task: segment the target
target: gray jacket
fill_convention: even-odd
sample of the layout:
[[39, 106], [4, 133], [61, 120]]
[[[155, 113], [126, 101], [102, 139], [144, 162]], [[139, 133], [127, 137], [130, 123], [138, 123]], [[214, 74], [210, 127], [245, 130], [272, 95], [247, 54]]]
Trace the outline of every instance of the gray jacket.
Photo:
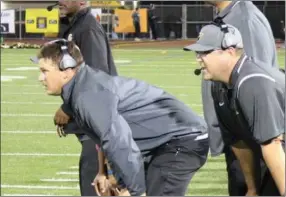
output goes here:
[[205, 121], [195, 113], [187, 106], [161, 89], [152, 86], [142, 81], [123, 77], [112, 77], [101, 71], [96, 71], [83, 64], [80, 68], [75, 76], [69, 83], [64, 86], [62, 94], [62, 98], [70, 107], [73, 117], [89, 137], [101, 145], [103, 151], [110, 162], [114, 171], [118, 173], [132, 195], [139, 195], [146, 191], [145, 184], [144, 170], [142, 154], [144, 155], [158, 147], [173, 139], [191, 135], [201, 137], [202, 135], [207, 136], [207, 129]]

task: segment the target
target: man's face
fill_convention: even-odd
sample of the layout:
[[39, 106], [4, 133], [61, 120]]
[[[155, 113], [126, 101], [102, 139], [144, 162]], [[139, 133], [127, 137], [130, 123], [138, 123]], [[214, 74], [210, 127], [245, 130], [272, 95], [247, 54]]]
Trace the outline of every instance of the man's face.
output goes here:
[[77, 12], [78, 12], [81, 6], [82, 4], [83, 6], [84, 1], [82, 0], [59, 0], [59, 5], [60, 15], [68, 16], [72, 16]]
[[202, 73], [205, 80], [213, 80], [215, 81], [220, 79], [222, 74], [227, 67], [229, 63], [229, 61], [231, 57], [226, 51], [219, 50], [215, 50], [213, 51], [205, 52], [201, 53], [197, 53], [197, 60], [199, 63], [202, 69]]
[[39, 80], [45, 88], [47, 94], [50, 95], [60, 95], [62, 91], [62, 88], [64, 84], [64, 72], [63, 72], [59, 70], [57, 65], [50, 59], [45, 59], [43, 58], [39, 60], [39, 65], [40, 71]]

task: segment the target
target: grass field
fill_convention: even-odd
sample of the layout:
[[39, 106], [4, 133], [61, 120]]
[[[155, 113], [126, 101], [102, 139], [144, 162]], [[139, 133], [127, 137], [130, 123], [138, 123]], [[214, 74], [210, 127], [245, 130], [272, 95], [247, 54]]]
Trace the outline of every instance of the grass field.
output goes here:
[[[80, 147], [75, 136], [71, 135], [64, 138], [57, 137], [52, 118], [56, 109], [61, 105], [60, 97], [45, 96], [44, 89], [39, 83], [37, 66], [30, 63], [29, 57], [35, 54], [37, 50], [29, 49], [7, 49], [1, 51], [1, 174], [1, 195], [80, 195], [78, 187], [78, 163]], [[189, 105], [193, 110], [202, 115], [202, 109], [200, 91], [200, 77], [194, 76], [193, 71], [196, 67], [194, 55], [188, 52], [183, 52], [181, 48], [159, 49], [119, 49], [113, 49], [114, 56], [120, 75], [138, 78], [161, 87]], [[188, 195], [206, 195], [210, 196], [221, 195], [227, 195], [227, 181], [224, 161], [223, 157], [210, 158], [200, 172], [196, 174], [188, 191]], [[283, 67], [285, 60], [285, 51], [279, 51], [279, 62]]]

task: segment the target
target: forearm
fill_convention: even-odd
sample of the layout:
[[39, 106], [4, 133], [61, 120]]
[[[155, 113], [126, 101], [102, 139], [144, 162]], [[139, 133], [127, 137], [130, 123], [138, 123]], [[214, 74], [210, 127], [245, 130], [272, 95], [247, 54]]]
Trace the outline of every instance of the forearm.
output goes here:
[[98, 174], [105, 174], [105, 158], [104, 154], [99, 147], [98, 151], [98, 155], [99, 169]]
[[269, 170], [270, 170], [272, 176], [278, 188], [281, 195], [285, 195], [285, 153], [282, 147], [281, 141], [278, 138], [277, 140], [273, 140], [273, 141], [266, 145], [261, 145], [263, 157]]
[[255, 167], [253, 153], [251, 149], [242, 141], [239, 141], [231, 147], [234, 153], [240, 164], [248, 189], [249, 190], [256, 191], [255, 176]]

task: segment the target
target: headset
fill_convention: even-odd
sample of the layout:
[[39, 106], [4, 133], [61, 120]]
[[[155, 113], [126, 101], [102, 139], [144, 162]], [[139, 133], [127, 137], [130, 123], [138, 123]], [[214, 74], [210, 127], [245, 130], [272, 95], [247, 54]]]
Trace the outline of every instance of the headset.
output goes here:
[[224, 37], [222, 43], [221, 48], [224, 50], [232, 46], [236, 46], [237, 44], [233, 38], [233, 36], [231, 32], [232, 30], [235, 31], [233, 28], [227, 26], [224, 22], [222, 17], [218, 17], [212, 22], [210, 23], [217, 26], [218, 26], [224, 34]]
[[56, 39], [58, 40], [54, 40], [47, 43], [47, 45], [49, 44], [53, 44], [55, 43], [60, 45], [60, 48], [63, 55], [61, 59], [59, 64], [59, 68], [61, 71], [65, 70], [69, 68], [74, 68], [78, 65], [75, 59], [69, 54], [68, 49], [68, 41], [65, 39]]

